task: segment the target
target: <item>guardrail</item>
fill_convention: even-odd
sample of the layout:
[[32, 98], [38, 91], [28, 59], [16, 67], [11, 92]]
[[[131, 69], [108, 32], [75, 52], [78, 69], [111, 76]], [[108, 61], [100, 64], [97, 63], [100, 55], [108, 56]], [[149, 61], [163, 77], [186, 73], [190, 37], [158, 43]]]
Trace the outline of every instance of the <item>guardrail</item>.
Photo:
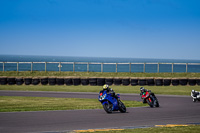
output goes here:
[[[170, 73], [179, 72], [195, 72], [199, 73], [200, 71], [200, 63], [106, 63], [86, 62], [0, 62], [0, 71], [18, 71], [32, 71], [57, 71], [61, 72], [62, 71], [70, 71], [77, 72], [81, 71], [88, 72], [144, 72], [142, 73], [149, 72], [157, 73], [162, 72], [172, 72]], [[40, 66], [36, 66], [36, 64], [40, 64]], [[14, 65], [8, 65], [10, 64], [16, 64]], [[24, 65], [26, 66], [20, 66], [22, 65], [20, 64]]]

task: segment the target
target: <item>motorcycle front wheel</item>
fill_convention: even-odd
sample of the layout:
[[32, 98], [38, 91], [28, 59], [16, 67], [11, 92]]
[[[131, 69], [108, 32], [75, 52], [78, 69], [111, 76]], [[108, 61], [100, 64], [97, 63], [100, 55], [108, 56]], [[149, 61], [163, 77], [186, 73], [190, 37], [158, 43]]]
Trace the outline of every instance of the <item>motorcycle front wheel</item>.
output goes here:
[[108, 113], [112, 113], [112, 104], [110, 103], [107, 103], [103, 104], [103, 106], [104, 110]]
[[152, 103], [152, 98], [150, 103], [149, 99], [148, 99], [146, 100], [150, 107], [153, 108], [154, 106], [153, 101]]
[[124, 104], [120, 101], [119, 102], [118, 106], [119, 104], [119, 110], [121, 113], [125, 113], [126, 112], [126, 108]]
[[196, 99], [193, 98], [193, 102], [196, 102]]

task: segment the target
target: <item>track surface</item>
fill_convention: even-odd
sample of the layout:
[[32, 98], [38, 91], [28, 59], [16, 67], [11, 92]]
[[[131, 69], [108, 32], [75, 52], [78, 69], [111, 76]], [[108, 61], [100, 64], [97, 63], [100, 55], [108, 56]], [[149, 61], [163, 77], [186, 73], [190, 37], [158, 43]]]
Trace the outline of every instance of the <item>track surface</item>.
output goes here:
[[[111, 114], [107, 114], [103, 109], [91, 110], [85, 110], [51, 111], [25, 112], [0, 113], [0, 132], [5, 133], [13, 133], [38, 132], [43, 133], [47, 132], [49, 133], [65, 132], [75, 130], [87, 129], [106, 128], [126, 128], [143, 127], [147, 127], [156, 125], [171, 124], [189, 124], [200, 123], [200, 102], [193, 103], [191, 97], [187, 96], [168, 96], [156, 95], [158, 99], [160, 104], [159, 108], [142, 107], [136, 108], [127, 108], [127, 113], [123, 113], [115, 112]], [[63, 97], [86, 98], [97, 98], [99, 94], [93, 93], [72, 93], [50, 92], [33, 92], [11, 91], [0, 91], [0, 96], [26, 96], [49, 97]], [[139, 95], [133, 94], [121, 94], [121, 100], [141, 100]]]

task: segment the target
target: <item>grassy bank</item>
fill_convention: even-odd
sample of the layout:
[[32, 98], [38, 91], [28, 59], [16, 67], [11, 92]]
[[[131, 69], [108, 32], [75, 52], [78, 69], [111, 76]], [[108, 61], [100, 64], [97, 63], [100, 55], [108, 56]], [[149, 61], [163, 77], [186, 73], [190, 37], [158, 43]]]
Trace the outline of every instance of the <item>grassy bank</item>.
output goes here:
[[[102, 91], [102, 86], [68, 86], [62, 85], [63, 86], [54, 85], [56, 86], [44, 85], [36, 85], [38, 86], [30, 85], [19, 85], [21, 86], [15, 85], [0, 85], [0, 90], [5, 90], [24, 91], [51, 91], [70, 92], [94, 92], [98, 93], [101, 89]], [[174, 95], [190, 95], [191, 90], [193, 89], [199, 91], [200, 91], [200, 86], [143, 86], [147, 89], [152, 90], [155, 94]], [[142, 86], [111, 86], [112, 90], [113, 88], [116, 93], [135, 93], [139, 94], [140, 92], [139, 88]]]
[[85, 77], [172, 77], [170, 78], [179, 77], [185, 77], [189, 78], [194, 77], [200, 77], [200, 73], [135, 73], [121, 72], [117, 73], [113, 72], [112, 73], [106, 72], [103, 73], [99, 72], [53, 72], [49, 71], [47, 72], [37, 71], [29, 72], [31, 71], [20, 72], [12, 71], [8, 71], [2, 72], [1, 70], [0, 75], [1, 76], [17, 76], [26, 77], [31, 76], [35, 77], [42, 76], [68, 76]]
[[[73, 98], [62, 98], [42, 97], [30, 97], [4, 96], [0, 96], [0, 112], [10, 112], [29, 111], [38, 111], [57, 110], [71, 110], [90, 109], [103, 109], [102, 105], [101, 104], [98, 100], [99, 99], [93, 99]], [[135, 107], [146, 106], [148, 105], [141, 103], [143, 102], [131, 101], [123, 101], [127, 108], [128, 107]]]

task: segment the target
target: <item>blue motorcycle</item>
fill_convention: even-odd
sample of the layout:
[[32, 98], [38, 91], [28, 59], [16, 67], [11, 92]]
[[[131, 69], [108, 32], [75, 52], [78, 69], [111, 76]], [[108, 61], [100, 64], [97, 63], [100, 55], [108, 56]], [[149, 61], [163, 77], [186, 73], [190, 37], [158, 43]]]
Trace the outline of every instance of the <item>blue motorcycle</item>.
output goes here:
[[98, 98], [101, 103], [102, 103], [104, 110], [108, 113], [112, 113], [112, 111], [121, 111], [119, 112], [124, 113], [126, 112], [126, 108], [124, 104], [120, 101], [120, 96], [121, 95], [117, 94], [118, 96], [118, 100], [115, 98], [110, 95], [112, 94], [107, 94], [107, 92], [105, 89], [104, 91], [100, 91], [99, 96], [99, 98]]

